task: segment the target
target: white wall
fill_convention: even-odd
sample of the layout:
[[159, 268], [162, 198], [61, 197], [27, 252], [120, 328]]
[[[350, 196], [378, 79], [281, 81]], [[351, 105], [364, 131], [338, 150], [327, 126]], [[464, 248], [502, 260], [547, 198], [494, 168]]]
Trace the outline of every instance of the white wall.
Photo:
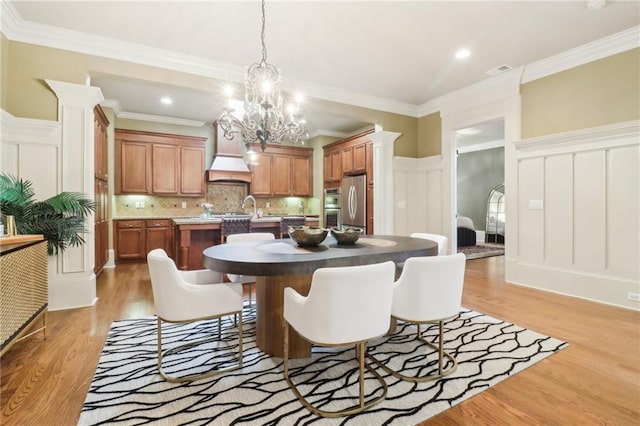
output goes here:
[[[47, 80], [48, 84], [58, 97], [58, 121], [38, 120], [14, 117], [5, 111], [1, 111], [2, 136], [1, 143], [1, 161], [2, 171], [33, 182], [36, 199], [45, 199], [63, 191], [81, 192], [94, 199], [94, 147], [93, 108], [102, 98], [101, 90], [91, 87]], [[96, 300], [96, 280], [94, 272], [94, 218], [92, 214], [85, 222], [88, 233], [84, 234], [85, 244], [80, 247], [70, 247], [61, 255], [48, 256], [49, 310], [58, 310], [92, 305]]]
[[426, 232], [447, 235], [448, 229], [443, 229], [442, 224], [442, 156], [434, 156], [418, 159], [399, 157], [394, 157], [394, 181], [393, 202], [395, 207], [394, 222], [394, 234], [399, 235], [409, 235], [414, 232]]
[[[516, 143], [517, 181], [511, 196], [516, 200], [518, 237], [514, 256], [507, 261], [507, 281], [606, 303], [638, 309], [638, 303], [627, 299], [627, 292], [640, 293], [640, 122], [635, 121], [520, 141]], [[542, 200], [543, 209], [531, 209], [531, 200]]]

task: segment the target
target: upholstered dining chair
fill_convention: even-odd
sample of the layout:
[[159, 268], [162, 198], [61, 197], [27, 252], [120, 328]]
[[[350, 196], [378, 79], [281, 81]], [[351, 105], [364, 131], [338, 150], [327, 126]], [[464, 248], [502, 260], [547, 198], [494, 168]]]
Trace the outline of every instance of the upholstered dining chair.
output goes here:
[[[207, 270], [183, 272], [177, 269], [172, 259], [168, 257], [164, 249], [154, 249], [148, 253], [147, 258], [154, 299], [155, 310], [157, 317], [157, 362], [160, 375], [169, 382], [180, 382], [197, 380], [242, 367], [243, 356], [242, 323], [242, 309], [243, 305], [242, 288], [241, 283], [221, 283], [221, 274], [214, 272], [210, 274]], [[215, 341], [216, 337], [194, 340], [167, 350], [162, 350], [162, 322], [178, 323], [191, 322], [218, 318], [218, 332], [217, 339], [220, 340], [220, 318], [232, 314], [239, 314], [238, 336], [238, 350], [237, 361], [222, 368], [209, 370], [203, 373], [184, 376], [172, 376], [166, 373], [163, 368], [163, 358], [168, 355], [178, 353], [189, 348]], [[211, 282], [210, 278], [219, 278], [219, 283]]]
[[[271, 233], [265, 232], [267, 233], [245, 233], [231, 234], [227, 236], [227, 243], [230, 243], [242, 241], [248, 241], [271, 240], [275, 239], [275, 236]], [[231, 282], [239, 282], [249, 287], [249, 304], [252, 305], [252, 285], [255, 284], [256, 276], [248, 275], [226, 274]]]
[[[395, 267], [393, 262], [389, 261], [384, 263], [343, 267], [321, 268], [314, 272], [308, 296], [302, 296], [290, 287], [285, 288], [284, 297], [284, 377], [295, 395], [308, 410], [317, 415], [325, 417], [338, 417], [361, 412], [377, 404], [386, 397], [387, 385], [380, 375], [367, 363], [366, 367], [383, 387], [380, 395], [365, 402], [364, 373], [367, 341], [385, 334], [388, 330], [391, 311], [392, 291]], [[290, 325], [304, 339], [315, 345], [333, 347], [355, 345], [359, 366], [359, 399], [357, 404], [342, 410], [334, 411], [323, 410], [311, 404], [301, 393], [293, 382], [289, 374], [288, 337]]]
[[[457, 362], [454, 356], [444, 350], [444, 320], [452, 317], [460, 313], [466, 258], [463, 253], [452, 255], [416, 257], [407, 259], [404, 264], [404, 268], [400, 277], [394, 284], [393, 291], [392, 317], [405, 322], [417, 324], [417, 333], [416, 337], [438, 353], [438, 374], [426, 374], [419, 377], [404, 375], [390, 368], [387, 363], [380, 362], [373, 354], [369, 358], [389, 373], [403, 380], [414, 382], [423, 382], [432, 380], [451, 374], [457, 367]], [[439, 327], [438, 346], [424, 339], [419, 324], [437, 322]], [[452, 364], [445, 369], [443, 365], [445, 356]], [[378, 348], [384, 350], [384, 346]]]
[[436, 242], [438, 245], [438, 255], [443, 255], [447, 254], [448, 246], [448, 238], [442, 235], [429, 233], [413, 233], [409, 235], [414, 238], [418, 238], [427, 239]]

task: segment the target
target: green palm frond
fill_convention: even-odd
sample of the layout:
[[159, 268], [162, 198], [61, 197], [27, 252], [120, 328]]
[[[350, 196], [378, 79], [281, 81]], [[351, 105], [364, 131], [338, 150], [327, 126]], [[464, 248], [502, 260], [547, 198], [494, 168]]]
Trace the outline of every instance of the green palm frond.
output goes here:
[[85, 219], [95, 210], [95, 203], [84, 194], [73, 192], [62, 192], [43, 201], [35, 201], [31, 182], [18, 179], [10, 175], [0, 174], [0, 206], [3, 216], [3, 223], [5, 223], [4, 215], [14, 215], [19, 234], [43, 234], [47, 244], [49, 254], [58, 254], [70, 246], [79, 246], [86, 243], [81, 234], [86, 233]]

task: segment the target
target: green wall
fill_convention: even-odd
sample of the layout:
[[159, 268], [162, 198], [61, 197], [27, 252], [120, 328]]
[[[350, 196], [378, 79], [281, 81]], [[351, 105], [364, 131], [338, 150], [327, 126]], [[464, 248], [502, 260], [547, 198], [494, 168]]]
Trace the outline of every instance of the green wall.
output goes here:
[[634, 120], [640, 118], [640, 49], [636, 48], [521, 85], [521, 134], [523, 139]]
[[442, 137], [441, 130], [441, 121], [440, 112], [436, 112], [422, 117], [418, 119], [418, 132], [417, 157], [422, 158], [441, 154], [441, 141]]

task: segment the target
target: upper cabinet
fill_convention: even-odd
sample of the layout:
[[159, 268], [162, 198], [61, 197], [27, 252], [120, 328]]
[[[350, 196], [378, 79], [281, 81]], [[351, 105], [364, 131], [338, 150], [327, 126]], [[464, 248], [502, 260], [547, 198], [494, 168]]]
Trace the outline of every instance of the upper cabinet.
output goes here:
[[204, 176], [205, 138], [115, 129], [115, 155], [116, 161], [115, 194], [142, 194], [184, 196], [203, 196], [205, 191]]
[[341, 141], [333, 143], [324, 147], [324, 179], [325, 187], [330, 187], [339, 186], [342, 177], [346, 175], [356, 175], [368, 173], [367, 166], [367, 146], [371, 143], [370, 132], [359, 134]]
[[[256, 164], [250, 165], [253, 175], [251, 183], [251, 194], [255, 196], [291, 196], [308, 197], [313, 195], [313, 173], [312, 160], [313, 150], [308, 148], [269, 145], [265, 152], [258, 153]], [[255, 145], [253, 150], [260, 151], [259, 145]]]

